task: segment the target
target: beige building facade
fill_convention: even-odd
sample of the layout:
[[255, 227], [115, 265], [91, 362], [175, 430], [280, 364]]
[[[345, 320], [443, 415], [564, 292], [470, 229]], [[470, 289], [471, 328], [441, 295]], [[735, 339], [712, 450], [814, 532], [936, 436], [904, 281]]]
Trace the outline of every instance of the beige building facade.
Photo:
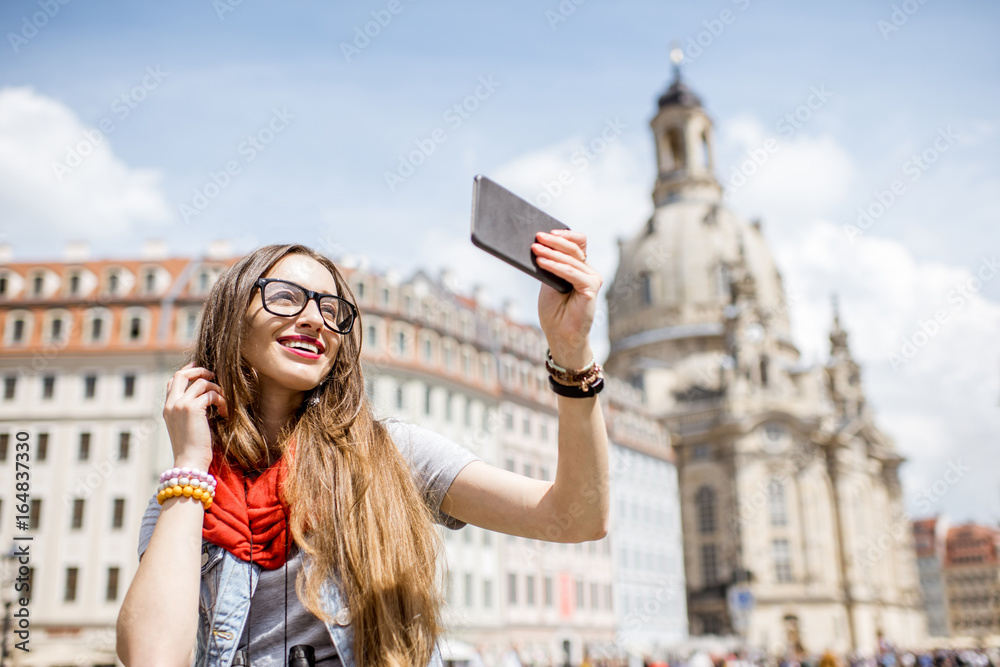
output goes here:
[[620, 264], [608, 294], [610, 349], [606, 370], [645, 390], [650, 408], [672, 434], [680, 480], [689, 620], [692, 635], [741, 633], [751, 644], [774, 652], [875, 650], [880, 636], [902, 647], [926, 634], [910, 526], [904, 514], [898, 472], [902, 460], [867, 408], [859, 370], [836, 312], [830, 334], [830, 357], [824, 366], [804, 366], [789, 330], [789, 298], [758, 222], [748, 223], [724, 206], [722, 187], [714, 176], [712, 123], [698, 98], [677, 73], [652, 122], [658, 169], [652, 218], [630, 238], [619, 240]]

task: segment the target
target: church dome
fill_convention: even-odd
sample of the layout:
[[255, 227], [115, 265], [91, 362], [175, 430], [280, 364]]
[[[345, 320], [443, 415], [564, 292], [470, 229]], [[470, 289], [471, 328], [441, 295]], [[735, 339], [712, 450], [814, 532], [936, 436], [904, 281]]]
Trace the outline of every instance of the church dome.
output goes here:
[[667, 106], [676, 105], [686, 107], [701, 107], [701, 101], [686, 85], [678, 76], [664, 94], [659, 98], [658, 105], [661, 109]]
[[659, 110], [650, 123], [656, 144], [658, 173], [653, 193], [655, 207], [653, 216], [636, 235], [619, 241], [619, 266], [608, 292], [609, 329], [612, 366], [615, 357], [624, 355], [632, 359], [647, 355], [678, 359], [693, 352], [723, 349], [727, 307], [733, 303], [736, 290], [750, 294], [770, 335], [787, 342], [786, 349], [797, 355], [790, 340], [786, 298], [779, 273], [758, 223], [750, 224], [722, 205], [722, 188], [714, 174], [713, 125], [697, 98], [676, 73], [673, 83], [659, 101]]

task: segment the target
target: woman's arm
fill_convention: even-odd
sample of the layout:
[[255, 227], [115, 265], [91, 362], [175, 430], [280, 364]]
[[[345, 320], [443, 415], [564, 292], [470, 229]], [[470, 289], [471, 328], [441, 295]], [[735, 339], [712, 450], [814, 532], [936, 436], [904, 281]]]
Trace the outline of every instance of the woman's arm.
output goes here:
[[[606, 535], [609, 512], [608, 440], [598, 397], [576, 398], [558, 396], [558, 463], [554, 482], [535, 480], [477, 461], [466, 466], [454, 480], [442, 502], [441, 510], [457, 519], [495, 531], [532, 538], [560, 542], [576, 542], [600, 539]], [[556, 234], [540, 234], [533, 248], [541, 266], [573, 284], [571, 293], [563, 294], [543, 284], [539, 296], [539, 318], [555, 363], [565, 368], [576, 369], [586, 366], [593, 358], [588, 339], [602, 278], [586, 262], [586, 239], [583, 234], [566, 230]]]
[[[169, 498], [163, 503], [153, 534], [123, 601], [117, 621], [117, 654], [124, 665], [186, 666], [191, 663], [196, 640], [199, 616], [201, 536], [204, 511], [201, 502], [191, 498]], [[207, 471], [211, 460], [211, 435], [206, 415], [207, 405], [216, 404], [223, 416], [227, 413], [220, 386], [208, 380], [213, 376], [208, 370], [188, 365], [176, 372], [169, 382], [164, 416], [175, 455], [175, 467], [185, 466]]]

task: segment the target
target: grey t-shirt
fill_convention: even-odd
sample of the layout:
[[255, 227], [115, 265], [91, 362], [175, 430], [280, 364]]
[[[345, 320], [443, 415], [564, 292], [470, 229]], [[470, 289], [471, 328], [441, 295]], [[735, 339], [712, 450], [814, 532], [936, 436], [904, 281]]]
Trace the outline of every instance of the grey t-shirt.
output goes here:
[[[466, 465], [479, 458], [459, 444], [426, 428], [413, 424], [392, 419], [385, 422], [391, 437], [409, 464], [417, 486], [440, 524], [452, 529], [461, 528], [466, 524], [440, 511], [441, 501], [457, 475]], [[252, 636], [251, 656], [254, 667], [265, 667], [285, 664], [287, 657], [284, 653], [285, 593], [285, 568], [263, 570], [251, 601], [251, 618], [244, 631], [239, 647], [245, 647], [248, 635]], [[303, 607], [295, 592], [295, 576], [301, 567], [302, 557], [298, 549], [294, 547], [288, 563], [288, 648], [297, 644], [311, 644], [316, 651], [316, 662], [327, 667], [339, 666], [339, 660], [325, 627], [320, 620]], [[153, 496], [144, 514], [140, 528], [138, 553], [140, 558], [149, 544], [161, 508]]]

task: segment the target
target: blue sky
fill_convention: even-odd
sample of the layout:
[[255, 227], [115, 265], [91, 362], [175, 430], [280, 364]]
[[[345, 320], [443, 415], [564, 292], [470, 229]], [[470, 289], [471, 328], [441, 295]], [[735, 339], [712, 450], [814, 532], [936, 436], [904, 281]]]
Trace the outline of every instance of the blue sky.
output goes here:
[[[904, 476], [911, 509], [949, 461], [962, 456], [977, 469], [931, 507], [959, 518], [1000, 519], [998, 444], [1000, 280], [985, 280], [960, 308], [947, 295], [1000, 252], [998, 143], [1000, 4], [984, 2], [876, 2], [800, 3], [758, 0], [669, 3], [626, 1], [467, 3], [409, 0], [330, 4], [294, 2], [59, 3], [36, 33], [23, 27], [45, 4], [7, 1], [0, 11], [0, 207], [3, 233], [19, 259], [59, 257], [67, 240], [86, 239], [94, 256], [135, 256], [146, 238], [164, 238], [174, 253], [202, 253], [211, 239], [230, 238], [238, 252], [272, 241], [296, 240], [402, 273], [451, 267], [461, 288], [484, 282], [496, 299], [515, 298], [525, 319], [533, 318], [535, 286], [472, 247], [468, 240], [472, 176], [484, 172], [532, 200], [566, 163], [575, 146], [597, 136], [609, 121], [624, 128], [608, 151], [549, 207], [550, 212], [592, 238], [591, 258], [610, 283], [617, 260], [613, 238], [634, 232], [649, 216], [654, 169], [649, 121], [671, 76], [668, 53], [672, 41], [687, 49], [684, 76], [703, 101], [716, 126], [718, 176], [722, 181], [771, 135], [782, 145], [763, 170], [727, 196], [730, 206], [748, 218], [760, 216], [791, 292], [794, 332], [808, 359], [825, 358], [830, 292], [836, 291], [880, 422], [911, 461]], [[940, 308], [950, 309], [948, 324], [900, 368], [890, 357]], [[446, 137], [413, 173], [391, 190], [385, 176], [438, 127]], [[852, 236], [849, 228], [895, 179], [906, 188], [863, 234]], [[790, 137], [780, 135], [775, 123], [800, 107], [817, 88], [830, 93]], [[903, 169], [912, 155], [930, 150], [942, 132], [955, 138], [913, 182]], [[387, 25], [348, 58], [342, 48], [379, 15]], [[93, 151], [60, 179], [54, 168], [80, 142], [93, 142]], [[475, 93], [482, 80], [493, 82], [458, 125], [447, 111]], [[198, 214], [182, 214], [213, 181], [227, 182]], [[271, 139], [261, 150], [246, 149], [251, 134]], [[595, 328], [595, 348], [606, 349], [603, 330]], [[239, 173], [219, 177], [231, 161]], [[95, 135], [103, 120], [112, 131]]]

